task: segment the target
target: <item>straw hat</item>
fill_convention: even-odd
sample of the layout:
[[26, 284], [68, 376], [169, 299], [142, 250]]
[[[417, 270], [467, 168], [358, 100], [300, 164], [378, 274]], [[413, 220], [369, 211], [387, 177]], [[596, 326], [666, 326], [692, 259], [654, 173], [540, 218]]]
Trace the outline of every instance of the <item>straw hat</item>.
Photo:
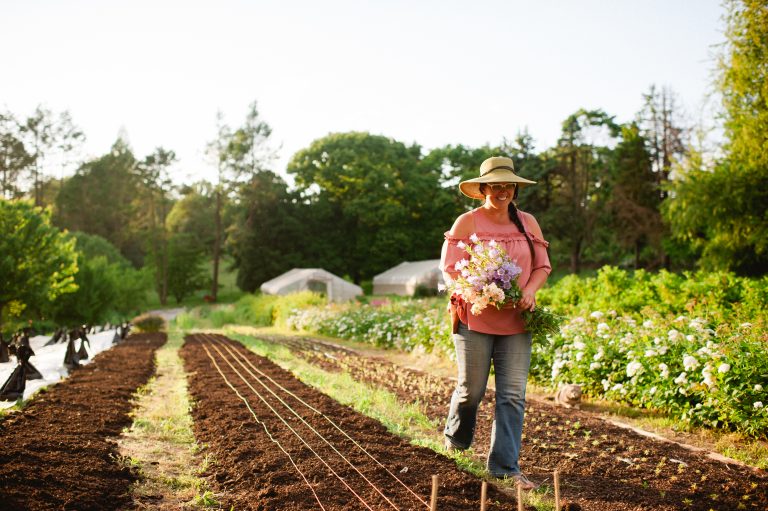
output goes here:
[[480, 177], [464, 181], [459, 184], [459, 188], [463, 194], [471, 198], [478, 199], [485, 199], [485, 197], [480, 191], [480, 185], [484, 183], [516, 183], [519, 188], [536, 182], [517, 176], [514, 172], [514, 165], [512, 159], [505, 157], [494, 156], [487, 159], [480, 165]]

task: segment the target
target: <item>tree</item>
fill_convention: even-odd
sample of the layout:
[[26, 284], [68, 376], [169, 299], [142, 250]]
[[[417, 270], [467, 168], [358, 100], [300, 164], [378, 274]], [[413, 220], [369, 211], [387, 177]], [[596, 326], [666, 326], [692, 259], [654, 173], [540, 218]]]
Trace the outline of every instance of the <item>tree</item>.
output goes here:
[[168, 293], [174, 296], [178, 303], [195, 291], [204, 287], [208, 282], [205, 265], [205, 246], [199, 245], [196, 238], [190, 233], [178, 233], [171, 236], [168, 241]]
[[0, 198], [15, 198], [20, 196], [22, 191], [19, 180], [22, 171], [32, 163], [33, 158], [27, 151], [22, 140], [18, 123], [11, 113], [0, 114]]
[[60, 227], [73, 231], [80, 231], [101, 236], [119, 249], [121, 253], [137, 267], [143, 264], [145, 249], [145, 243], [142, 231], [143, 227], [139, 213], [142, 208], [142, 184], [136, 170], [137, 160], [125, 141], [118, 139], [113, 145], [110, 152], [94, 160], [84, 163], [77, 171], [75, 175], [65, 181], [57, 197], [54, 221]]
[[720, 72], [718, 86], [723, 100], [726, 142], [723, 148], [725, 155], [711, 170], [696, 164], [700, 159], [691, 159], [688, 168], [682, 169], [682, 178], [670, 186], [670, 194], [675, 199], [665, 202], [664, 215], [675, 237], [691, 244], [701, 252], [700, 264], [706, 268], [731, 269], [746, 275], [760, 275], [768, 272], [768, 65], [768, 5], [758, 0], [727, 1], [726, 31], [727, 43], [719, 59]]
[[264, 171], [274, 157], [274, 153], [269, 146], [270, 127], [260, 119], [256, 101], [249, 105], [244, 124], [233, 132], [225, 123], [220, 112], [217, 117], [217, 139], [208, 144], [208, 152], [216, 162], [218, 172], [215, 193], [215, 230], [213, 250], [213, 269], [211, 295], [215, 301], [218, 293], [218, 282], [221, 253], [224, 242], [224, 227], [222, 221], [222, 213], [226, 202], [244, 183], [248, 183], [260, 172]]
[[0, 330], [3, 325], [3, 314], [7, 308], [17, 317], [24, 310], [39, 311], [48, 303], [63, 294], [72, 292], [76, 290], [74, 278], [78, 268], [74, 246], [75, 242], [51, 224], [49, 211], [36, 207], [25, 201], [9, 201], [0, 198]]
[[169, 232], [173, 234], [183, 234], [193, 237], [195, 245], [199, 247], [204, 254], [208, 256], [212, 255], [215, 236], [215, 206], [214, 187], [209, 183], [204, 181], [189, 185], [182, 186], [179, 191], [181, 196], [173, 205], [168, 215], [167, 222]]
[[147, 198], [148, 208], [145, 212], [146, 223], [145, 228], [149, 231], [150, 251], [154, 263], [157, 291], [161, 305], [166, 305], [168, 293], [168, 238], [167, 218], [170, 207], [170, 199], [169, 194], [173, 187], [168, 168], [177, 160], [174, 152], [162, 148], [158, 148], [137, 165], [137, 172], [143, 183], [143, 189]]
[[641, 265], [641, 254], [644, 246], [651, 246], [658, 250], [663, 230], [660, 213], [658, 208], [661, 198], [658, 193], [656, 175], [652, 168], [652, 159], [647, 150], [645, 141], [636, 123], [631, 123], [622, 127], [621, 139], [612, 153], [611, 160], [611, 196], [608, 203], [612, 216], [613, 224], [619, 243], [626, 249], [631, 249], [634, 253], [634, 266], [637, 270]]
[[52, 112], [38, 105], [35, 111], [21, 126], [21, 130], [27, 142], [27, 146], [32, 158], [31, 167], [32, 195], [36, 206], [43, 206], [42, 175], [45, 159], [53, 155], [51, 151], [60, 150], [59, 156], [72, 150], [76, 144], [84, 141], [84, 134], [73, 124], [70, 114], [64, 111], [56, 118]]
[[309, 148], [299, 151], [288, 165], [287, 171], [295, 177], [295, 184], [302, 200], [327, 216], [327, 223], [310, 235], [328, 244], [322, 248], [328, 251], [320, 257], [343, 261], [348, 273], [355, 282], [368, 278], [401, 261], [433, 258], [437, 256], [442, 235], [453, 220], [453, 209], [449, 207], [446, 219], [434, 206], [444, 204], [445, 190], [441, 187], [442, 171], [440, 167], [422, 162], [420, 146], [410, 146], [383, 136], [353, 132], [332, 134], [314, 141]]
[[85, 324], [101, 324], [109, 320], [118, 321], [137, 313], [144, 301], [147, 287], [146, 278], [142, 272], [133, 268], [128, 260], [123, 257], [116, 248], [103, 238], [93, 235], [77, 232], [70, 235], [75, 241], [78, 260], [78, 271], [75, 277], [76, 291], [59, 297], [45, 309], [46, 315], [54, 320], [60, 325], [73, 326]]
[[563, 243], [569, 255], [571, 272], [578, 273], [581, 268], [583, 255], [589, 243], [594, 241], [599, 221], [606, 211], [605, 205], [607, 177], [607, 156], [609, 152], [605, 146], [618, 135], [618, 127], [611, 116], [600, 110], [594, 111], [580, 110], [563, 121], [562, 134], [557, 145], [547, 157], [554, 166], [550, 171], [554, 193], [544, 219], [549, 231]]

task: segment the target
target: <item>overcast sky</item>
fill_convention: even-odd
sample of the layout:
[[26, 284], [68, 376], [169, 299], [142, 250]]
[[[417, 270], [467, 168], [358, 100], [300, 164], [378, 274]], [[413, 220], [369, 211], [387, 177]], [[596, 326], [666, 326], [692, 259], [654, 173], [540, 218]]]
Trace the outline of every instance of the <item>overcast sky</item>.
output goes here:
[[231, 126], [239, 125], [250, 102], [257, 100], [263, 119], [272, 126], [275, 146], [281, 146], [274, 168], [281, 173], [292, 155], [327, 133], [357, 130], [384, 135], [429, 149], [449, 144], [479, 145], [498, 142], [527, 127], [540, 150], [556, 142], [563, 119], [580, 108], [602, 108], [622, 122], [630, 120], [641, 106], [641, 95], [653, 84], [671, 86], [694, 119], [711, 88], [715, 46], [723, 41], [722, 5], [716, 0], [407, 1], [271, 0], [166, 1], [0, 0], [0, 107], [24, 118], [40, 103], [55, 111], [67, 110], [86, 135], [85, 155], [95, 156], [105, 153], [123, 129], [139, 159], [159, 146], [175, 150], [180, 159], [178, 179], [188, 181], [214, 176], [204, 154], [206, 143], [215, 137], [216, 111], [222, 111]]

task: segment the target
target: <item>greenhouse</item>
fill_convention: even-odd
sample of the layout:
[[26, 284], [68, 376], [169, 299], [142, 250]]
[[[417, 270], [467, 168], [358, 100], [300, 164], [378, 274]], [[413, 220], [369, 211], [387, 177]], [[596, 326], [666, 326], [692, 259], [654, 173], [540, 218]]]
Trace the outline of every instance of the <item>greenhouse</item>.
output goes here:
[[439, 268], [440, 259], [409, 262], [403, 262], [392, 268], [374, 277], [373, 282], [373, 293], [377, 295], [394, 294], [408, 296], [412, 296], [420, 284], [431, 290], [436, 291], [439, 283], [443, 281], [441, 272]]
[[328, 297], [328, 301], [337, 302], [346, 301], [363, 294], [362, 288], [343, 279], [325, 270], [317, 268], [295, 268], [262, 284], [260, 289], [264, 294], [283, 295], [301, 291], [311, 291], [321, 293]]

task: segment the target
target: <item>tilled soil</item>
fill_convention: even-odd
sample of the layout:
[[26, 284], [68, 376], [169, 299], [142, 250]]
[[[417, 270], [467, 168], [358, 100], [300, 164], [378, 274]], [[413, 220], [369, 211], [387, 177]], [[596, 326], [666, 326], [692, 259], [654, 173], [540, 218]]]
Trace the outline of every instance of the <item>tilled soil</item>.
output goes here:
[[[557, 407], [547, 402], [528, 399], [520, 466], [534, 480], [551, 482], [551, 473], [558, 468], [561, 473], [562, 494], [570, 501], [577, 503], [585, 510], [707, 510], [768, 509], [768, 478], [764, 471], [716, 461], [677, 445], [648, 438], [611, 424], [587, 412]], [[348, 372], [356, 379], [393, 392], [404, 402], [420, 403], [429, 418], [444, 421], [455, 382], [419, 371], [395, 365], [384, 359], [364, 356], [352, 350], [323, 341], [305, 338], [282, 336], [259, 336], [268, 341], [285, 344], [294, 352], [314, 364], [327, 370]], [[475, 454], [486, 457], [493, 414], [494, 393], [489, 389], [479, 412], [474, 445]]]
[[[313, 509], [339, 510], [360, 509], [429, 509], [432, 474], [440, 475], [439, 506], [440, 511], [480, 509], [480, 480], [458, 469], [453, 461], [431, 450], [414, 446], [391, 434], [378, 422], [362, 415], [303, 383], [267, 359], [222, 336], [199, 334], [188, 336], [181, 352], [186, 371], [190, 374], [189, 390], [196, 404], [193, 409], [195, 434], [199, 442], [207, 444], [213, 460], [207, 474], [221, 496], [220, 504], [226, 509], [305, 511]], [[515, 501], [491, 486], [488, 495], [494, 510], [516, 510]]]
[[165, 341], [165, 334], [134, 334], [117, 346], [96, 356], [92, 363], [75, 370], [67, 379], [35, 397], [25, 409], [0, 422], [0, 510], [111, 510], [128, 508], [130, 503], [129, 486], [137, 477], [119, 457], [115, 441], [124, 427], [130, 425], [131, 397], [140, 386], [146, 383], [154, 371], [154, 353]]

